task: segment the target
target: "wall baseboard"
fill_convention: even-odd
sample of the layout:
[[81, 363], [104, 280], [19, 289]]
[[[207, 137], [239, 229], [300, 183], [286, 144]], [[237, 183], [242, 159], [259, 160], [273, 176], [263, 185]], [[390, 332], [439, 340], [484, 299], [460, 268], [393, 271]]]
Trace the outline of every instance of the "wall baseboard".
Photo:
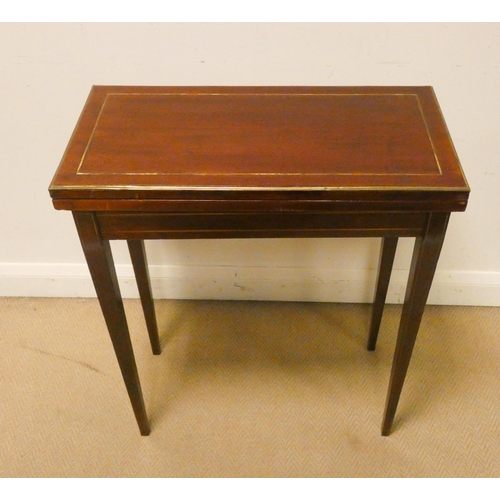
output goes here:
[[[151, 265], [150, 271], [154, 297], [160, 299], [260, 300], [368, 303], [372, 301], [376, 270], [277, 267], [189, 266], [165, 266]], [[0, 296], [77, 297], [95, 297], [95, 291], [85, 264], [0, 264]], [[436, 273], [428, 303], [441, 305], [500, 306], [500, 272], [471, 272], [441, 270]], [[394, 304], [403, 303], [408, 271], [393, 270], [387, 301]], [[136, 298], [138, 294], [131, 265], [117, 265], [117, 271], [123, 298]]]

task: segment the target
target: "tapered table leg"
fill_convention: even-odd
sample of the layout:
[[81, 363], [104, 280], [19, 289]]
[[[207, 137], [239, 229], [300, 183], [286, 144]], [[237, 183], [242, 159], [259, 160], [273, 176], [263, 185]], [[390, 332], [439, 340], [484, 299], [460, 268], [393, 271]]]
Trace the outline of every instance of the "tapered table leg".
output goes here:
[[381, 246], [376, 289], [375, 298], [372, 308], [372, 314], [367, 347], [369, 351], [375, 350], [379, 330], [389, 284], [398, 241], [398, 237], [383, 237]]
[[150, 435], [150, 430], [131, 342], [124, 309], [110, 247], [109, 241], [102, 239], [95, 216], [91, 213], [75, 212], [74, 217], [81, 242], [98, 298], [117, 358], [140, 431], [142, 435]]
[[155, 311], [146, 256], [143, 240], [128, 240], [127, 242], [135, 275], [149, 335], [153, 354], [157, 355], [161, 354], [161, 348]]
[[385, 411], [382, 426], [382, 436], [389, 436], [392, 425], [417, 335], [437, 264], [444, 239], [450, 213], [431, 213], [425, 230], [422, 236], [416, 238], [411, 264], [409, 277], [397, 340], [390, 379]]

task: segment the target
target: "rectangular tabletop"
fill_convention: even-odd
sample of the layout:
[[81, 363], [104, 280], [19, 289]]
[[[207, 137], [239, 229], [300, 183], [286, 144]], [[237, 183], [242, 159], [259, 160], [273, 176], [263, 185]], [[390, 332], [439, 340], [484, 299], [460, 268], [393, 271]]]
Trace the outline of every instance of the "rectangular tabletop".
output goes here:
[[164, 201], [197, 199], [212, 200], [318, 200], [335, 202], [337, 208], [431, 210], [460, 211], [465, 209], [469, 190], [432, 88], [428, 87], [144, 87], [94, 86], [92, 90], [62, 161], [50, 187], [56, 208], [94, 210], [121, 208], [136, 210], [145, 208], [137, 200], [150, 200], [149, 209], [162, 209]]

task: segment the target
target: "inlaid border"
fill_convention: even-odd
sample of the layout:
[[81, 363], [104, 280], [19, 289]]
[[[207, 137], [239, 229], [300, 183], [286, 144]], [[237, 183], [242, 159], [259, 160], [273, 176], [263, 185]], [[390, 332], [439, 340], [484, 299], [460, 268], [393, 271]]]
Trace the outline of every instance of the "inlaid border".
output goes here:
[[[198, 93], [184, 92], [111, 92], [106, 95], [98, 114], [96, 121], [76, 171], [76, 175], [83, 176], [127, 176], [144, 177], [159, 176], [163, 177], [176, 176], [184, 176], [203, 177], [207, 176], [218, 177], [238, 176], [243, 177], [294, 177], [305, 176], [309, 177], [342, 176], [353, 176], [366, 177], [389, 176], [409, 177], [422, 176], [433, 177], [443, 175], [441, 165], [429, 129], [418, 94], [412, 93], [268, 93], [253, 92], [249, 93], [202, 92]], [[421, 116], [439, 173], [362, 173], [350, 172], [336, 173], [328, 172], [314, 173], [286, 172], [282, 173], [248, 172], [227, 172], [215, 173], [193, 172], [164, 172], [160, 173], [152, 172], [138, 173], [128, 172], [80, 172], [93, 139], [106, 104], [110, 96], [230, 96], [234, 97], [245, 96], [265, 96], [298, 97], [302, 96], [317, 97], [387, 96], [410, 96], [416, 99]], [[132, 189], [139, 186], [116, 186], [115, 188]], [[183, 189], [178, 186], [172, 186], [172, 189]], [[144, 189], [154, 189], [150, 186], [144, 186]], [[386, 189], [386, 187], [378, 187], [374, 189]], [[272, 187], [267, 189], [285, 189]], [[204, 185], [201, 189], [208, 189]], [[326, 189], [323, 186], [317, 189]], [[311, 189], [309, 186], [302, 189]], [[254, 189], [266, 189], [257, 187]], [[163, 189], [168, 186], [161, 186]], [[423, 189], [418, 187], [414, 189]]]

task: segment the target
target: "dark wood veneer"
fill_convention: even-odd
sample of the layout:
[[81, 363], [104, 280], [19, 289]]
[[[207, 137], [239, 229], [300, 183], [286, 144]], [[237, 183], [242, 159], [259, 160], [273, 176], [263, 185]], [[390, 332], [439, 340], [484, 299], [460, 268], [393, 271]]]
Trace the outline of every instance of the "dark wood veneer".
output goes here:
[[383, 436], [390, 432], [414, 344], [443, 241], [450, 212], [466, 209], [469, 190], [432, 87], [169, 87], [99, 86], [93, 87], [49, 189], [55, 208], [72, 211], [98, 296], [141, 433], [150, 434], [148, 421], [108, 240], [127, 239], [154, 354], [161, 353], [143, 239], [178, 238], [357, 237], [382, 237], [381, 257], [368, 343], [370, 351], [375, 347], [398, 238], [415, 236], [416, 242], [397, 343], [382, 428]]

